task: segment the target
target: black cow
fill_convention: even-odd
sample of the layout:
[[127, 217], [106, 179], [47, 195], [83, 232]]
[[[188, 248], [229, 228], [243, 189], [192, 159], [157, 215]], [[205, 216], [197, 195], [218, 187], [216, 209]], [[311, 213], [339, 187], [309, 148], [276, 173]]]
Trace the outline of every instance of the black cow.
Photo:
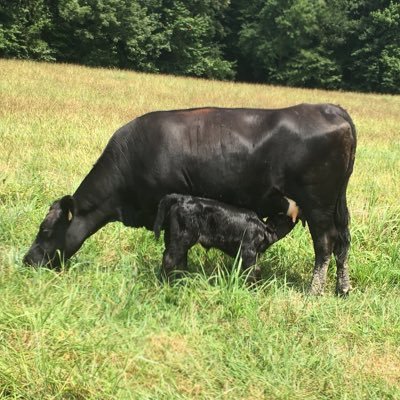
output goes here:
[[[242, 260], [242, 269], [247, 270], [251, 265], [255, 267], [249, 271], [247, 278], [248, 283], [256, 283], [261, 277], [260, 268], [256, 265], [257, 255], [264, 252], [271, 244], [277, 241], [277, 230], [272, 230], [259, 218], [255, 212], [225, 204], [214, 200], [185, 195], [172, 194], [166, 196], [160, 201], [154, 227], [155, 237], [159, 238], [161, 228], [165, 229], [164, 239], [165, 249], [163, 256], [161, 276], [169, 279], [174, 275], [176, 266], [183, 270], [187, 270], [187, 255], [190, 248], [198, 242], [207, 249], [214, 247], [223, 251], [232, 257], [236, 256], [239, 250]], [[291, 217], [293, 224], [296, 222], [299, 210], [296, 204], [291, 200], [281, 197], [279, 202], [281, 206], [281, 212]]]
[[291, 223], [285, 224], [284, 217], [271, 214], [270, 197], [278, 192], [296, 201], [309, 225], [315, 249], [315, 265], [311, 288], [311, 293], [321, 293], [324, 288], [328, 264], [333, 251], [337, 264], [337, 293], [346, 294], [350, 288], [347, 261], [350, 238], [348, 226], [349, 216], [346, 200], [346, 188], [353, 168], [356, 145], [355, 127], [349, 115], [340, 107], [328, 104], [303, 104], [277, 110], [205, 108], [150, 113], [137, 118], [121, 128], [113, 135], [100, 158], [72, 196], [66, 196], [54, 203], [42, 224], [35, 241], [23, 260], [30, 265], [48, 264], [58, 265], [61, 258], [67, 259], [77, 252], [85, 240], [108, 222], [121, 220], [126, 226], [152, 228], [157, 211], [157, 206], [162, 197], [170, 193], [189, 194], [213, 199], [255, 211], [261, 217], [271, 216], [268, 224], [278, 227], [278, 238], [282, 237], [290, 231]]

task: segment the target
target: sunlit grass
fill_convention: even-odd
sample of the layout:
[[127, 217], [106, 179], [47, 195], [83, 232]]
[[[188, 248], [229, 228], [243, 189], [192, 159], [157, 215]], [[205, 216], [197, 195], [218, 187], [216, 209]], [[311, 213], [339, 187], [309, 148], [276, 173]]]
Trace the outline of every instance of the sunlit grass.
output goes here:
[[[228, 83], [71, 66], [0, 60], [0, 397], [15, 399], [175, 399], [181, 398], [226, 399], [400, 399], [400, 236], [400, 97], [396, 96], [323, 91]], [[192, 248], [189, 261], [191, 273], [176, 285], [161, 285], [157, 279], [163, 247], [149, 231], [128, 229], [117, 223], [109, 225], [88, 240], [68, 266], [58, 273], [44, 269], [31, 270], [21, 265], [21, 260], [51, 202], [61, 195], [73, 192], [96, 160], [111, 135], [119, 126], [148, 111], [202, 106], [253, 107], [272, 108], [288, 106], [302, 102], [327, 102], [341, 105], [349, 111], [357, 127], [359, 140], [354, 173], [350, 182], [348, 197], [352, 218], [352, 244], [350, 263], [353, 291], [349, 299], [343, 300], [334, 297], [334, 268], [330, 269], [327, 293], [323, 298], [310, 298], [306, 292], [313, 266], [312, 243], [307, 229], [297, 226], [291, 235], [272, 247], [259, 261], [263, 271], [263, 285], [249, 289], [233, 260], [216, 251], [207, 252], [200, 248]]]

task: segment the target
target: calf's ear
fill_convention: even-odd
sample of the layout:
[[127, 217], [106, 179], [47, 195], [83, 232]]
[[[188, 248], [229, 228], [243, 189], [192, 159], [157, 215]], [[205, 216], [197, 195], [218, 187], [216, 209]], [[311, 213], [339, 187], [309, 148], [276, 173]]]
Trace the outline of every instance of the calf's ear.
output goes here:
[[75, 203], [74, 198], [70, 195], [66, 195], [60, 199], [60, 206], [63, 212], [63, 213], [67, 218], [69, 222], [72, 220], [75, 213]]

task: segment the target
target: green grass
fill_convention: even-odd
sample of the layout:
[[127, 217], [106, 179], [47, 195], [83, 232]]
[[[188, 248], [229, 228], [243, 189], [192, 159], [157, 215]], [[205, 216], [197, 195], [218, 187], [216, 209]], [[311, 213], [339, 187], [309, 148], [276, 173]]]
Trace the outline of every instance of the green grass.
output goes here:
[[[400, 399], [400, 184], [400, 97], [380, 95], [322, 91], [227, 83], [70, 66], [0, 60], [0, 397], [10, 399], [387, 399]], [[125, 228], [120, 224], [110, 224], [87, 241], [68, 266], [58, 273], [44, 269], [34, 270], [22, 266], [21, 260], [51, 202], [63, 194], [72, 193], [100, 154], [108, 139], [119, 126], [148, 111], [209, 105], [275, 108], [300, 102], [338, 102], [350, 112], [357, 126], [359, 141], [354, 174], [351, 179], [348, 196], [352, 218], [350, 268], [354, 290], [346, 300], [333, 297], [335, 272], [332, 264], [325, 297], [312, 298], [306, 294], [313, 265], [313, 250], [308, 230], [299, 226], [287, 237], [272, 247], [259, 261], [263, 271], [263, 285], [256, 289], [248, 289], [233, 260], [216, 251], [207, 252], [197, 247], [190, 252], [191, 275], [172, 286], [158, 284], [157, 278], [163, 247], [150, 232]]]

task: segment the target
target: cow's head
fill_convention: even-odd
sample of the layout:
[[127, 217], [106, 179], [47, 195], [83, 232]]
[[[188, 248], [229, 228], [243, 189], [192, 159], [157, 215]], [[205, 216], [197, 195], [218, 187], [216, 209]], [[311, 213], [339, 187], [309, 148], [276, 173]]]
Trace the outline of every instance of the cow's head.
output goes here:
[[52, 204], [46, 216], [42, 222], [35, 240], [24, 258], [24, 263], [32, 266], [45, 265], [49, 267], [58, 267], [61, 263], [63, 259], [68, 252], [66, 248], [66, 233], [73, 219], [75, 209], [74, 204], [74, 200], [72, 196], [67, 195]]

